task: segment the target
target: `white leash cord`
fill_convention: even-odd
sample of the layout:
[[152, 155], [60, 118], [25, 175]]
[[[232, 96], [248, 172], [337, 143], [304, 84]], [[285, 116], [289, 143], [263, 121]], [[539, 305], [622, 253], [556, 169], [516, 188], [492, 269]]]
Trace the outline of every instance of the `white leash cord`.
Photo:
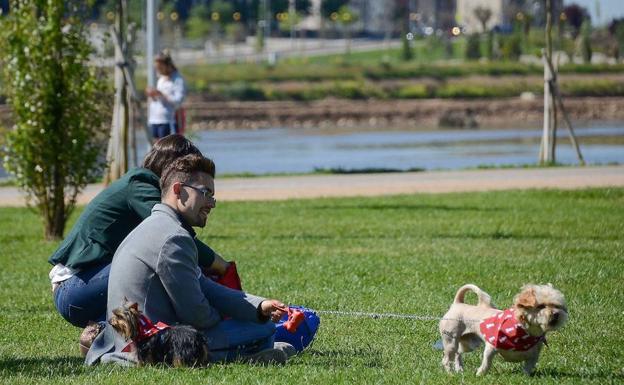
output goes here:
[[320, 310], [310, 309], [319, 314], [323, 314], [343, 316], [356, 317], [361, 317], [377, 319], [384, 318], [405, 319], [409, 319], [423, 321], [458, 320], [456, 321], [471, 322], [480, 322], [483, 320], [457, 319], [447, 319], [440, 317], [425, 315], [402, 314], [392, 313], [378, 313], [356, 312], [344, 311], [324, 310]]

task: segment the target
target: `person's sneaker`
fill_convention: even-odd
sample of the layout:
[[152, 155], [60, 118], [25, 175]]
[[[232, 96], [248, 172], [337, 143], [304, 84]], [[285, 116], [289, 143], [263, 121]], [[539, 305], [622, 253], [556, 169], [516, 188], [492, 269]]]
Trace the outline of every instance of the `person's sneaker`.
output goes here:
[[85, 357], [90, 347], [95, 339], [104, 328], [102, 324], [93, 322], [89, 322], [89, 323], [85, 328], [81, 334], [79, 341], [79, 347], [81, 355]]
[[288, 357], [286, 353], [280, 349], [274, 348], [269, 348], [244, 358], [243, 361], [248, 363], [264, 365], [275, 364], [283, 364], [287, 361]]
[[294, 356], [298, 353], [294, 346], [288, 343], [284, 342], [275, 342], [274, 345], [274, 349], [277, 349], [283, 351], [286, 355], [288, 360]]

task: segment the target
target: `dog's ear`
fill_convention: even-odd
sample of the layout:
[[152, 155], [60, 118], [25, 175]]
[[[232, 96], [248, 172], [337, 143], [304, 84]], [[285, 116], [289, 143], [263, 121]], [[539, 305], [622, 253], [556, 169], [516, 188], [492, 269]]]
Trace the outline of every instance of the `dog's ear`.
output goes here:
[[521, 308], [534, 308], [537, 304], [537, 300], [535, 291], [532, 286], [528, 286], [523, 288], [523, 290], [518, 294], [514, 300], [516, 307]]
[[138, 312], [139, 311], [138, 308], [138, 304], [135, 302], [129, 305], [130, 310], [131, 309]]

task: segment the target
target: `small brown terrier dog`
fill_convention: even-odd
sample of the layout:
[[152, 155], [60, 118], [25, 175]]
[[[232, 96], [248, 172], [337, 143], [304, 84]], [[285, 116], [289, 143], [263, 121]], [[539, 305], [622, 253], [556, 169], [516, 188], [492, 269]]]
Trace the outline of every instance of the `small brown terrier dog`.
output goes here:
[[208, 342], [205, 336], [194, 328], [187, 325], [170, 326], [159, 322], [155, 325], [140, 312], [137, 304], [125, 301], [123, 305], [113, 310], [113, 315], [108, 322], [126, 341], [131, 340], [136, 346], [136, 357], [139, 365], [162, 363], [170, 366], [181, 367], [205, 366], [209, 364], [209, 357]]
[[[545, 336], [547, 332], [557, 330], [566, 323], [568, 316], [566, 304], [562, 293], [550, 285], [525, 285], [515, 297], [513, 306], [506, 310], [498, 310], [491, 305], [490, 296], [474, 284], [466, 284], [458, 290], [453, 303], [439, 324], [444, 350], [443, 365], [447, 371], [451, 372], [454, 366], [455, 371], [463, 371], [461, 353], [472, 351], [485, 342], [483, 359], [477, 375], [484, 375], [490, 367], [494, 356], [498, 353], [507, 361], [516, 362], [525, 361], [524, 370], [526, 374], [531, 374], [535, 366], [542, 348], [546, 341]], [[464, 303], [464, 295], [469, 291], [476, 293], [479, 300], [476, 306]]]

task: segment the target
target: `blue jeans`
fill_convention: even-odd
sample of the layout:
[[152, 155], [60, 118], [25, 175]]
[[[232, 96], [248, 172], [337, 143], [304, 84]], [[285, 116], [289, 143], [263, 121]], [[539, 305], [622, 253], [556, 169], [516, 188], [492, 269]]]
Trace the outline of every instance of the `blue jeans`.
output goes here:
[[[53, 295], [56, 308], [63, 318], [75, 326], [85, 327], [89, 321], [101, 322], [105, 321], [106, 315], [108, 282], [111, 264], [95, 266], [80, 272], [62, 283]], [[204, 333], [211, 340], [218, 340], [222, 346], [225, 342], [226, 347], [211, 351], [213, 361], [232, 361], [242, 356], [249, 355], [273, 346], [276, 325], [271, 322], [262, 323], [229, 319], [221, 322]], [[203, 293], [220, 313], [225, 314], [230, 313], [229, 304], [219, 300], [219, 291], [224, 290], [230, 290], [202, 276], [199, 282]]]
[[260, 323], [228, 319], [221, 322], [204, 332], [209, 341], [216, 339], [222, 340], [225, 336], [227, 340], [227, 347], [216, 349], [211, 349], [209, 344], [210, 356], [212, 362], [229, 362], [258, 352], [268, 348], [272, 348], [274, 344], [275, 324], [270, 321], [264, 323]]
[[174, 134], [178, 132], [177, 124], [171, 124], [165, 123], [167, 124], [150, 124], [150, 130], [153, 138], [158, 139], [166, 136], [170, 134]]
[[57, 310], [63, 318], [75, 326], [81, 327], [85, 327], [89, 321], [104, 321], [106, 316], [107, 295], [108, 281], [110, 270], [110, 264], [98, 265], [81, 271], [72, 277], [63, 282], [54, 293], [54, 301]]

